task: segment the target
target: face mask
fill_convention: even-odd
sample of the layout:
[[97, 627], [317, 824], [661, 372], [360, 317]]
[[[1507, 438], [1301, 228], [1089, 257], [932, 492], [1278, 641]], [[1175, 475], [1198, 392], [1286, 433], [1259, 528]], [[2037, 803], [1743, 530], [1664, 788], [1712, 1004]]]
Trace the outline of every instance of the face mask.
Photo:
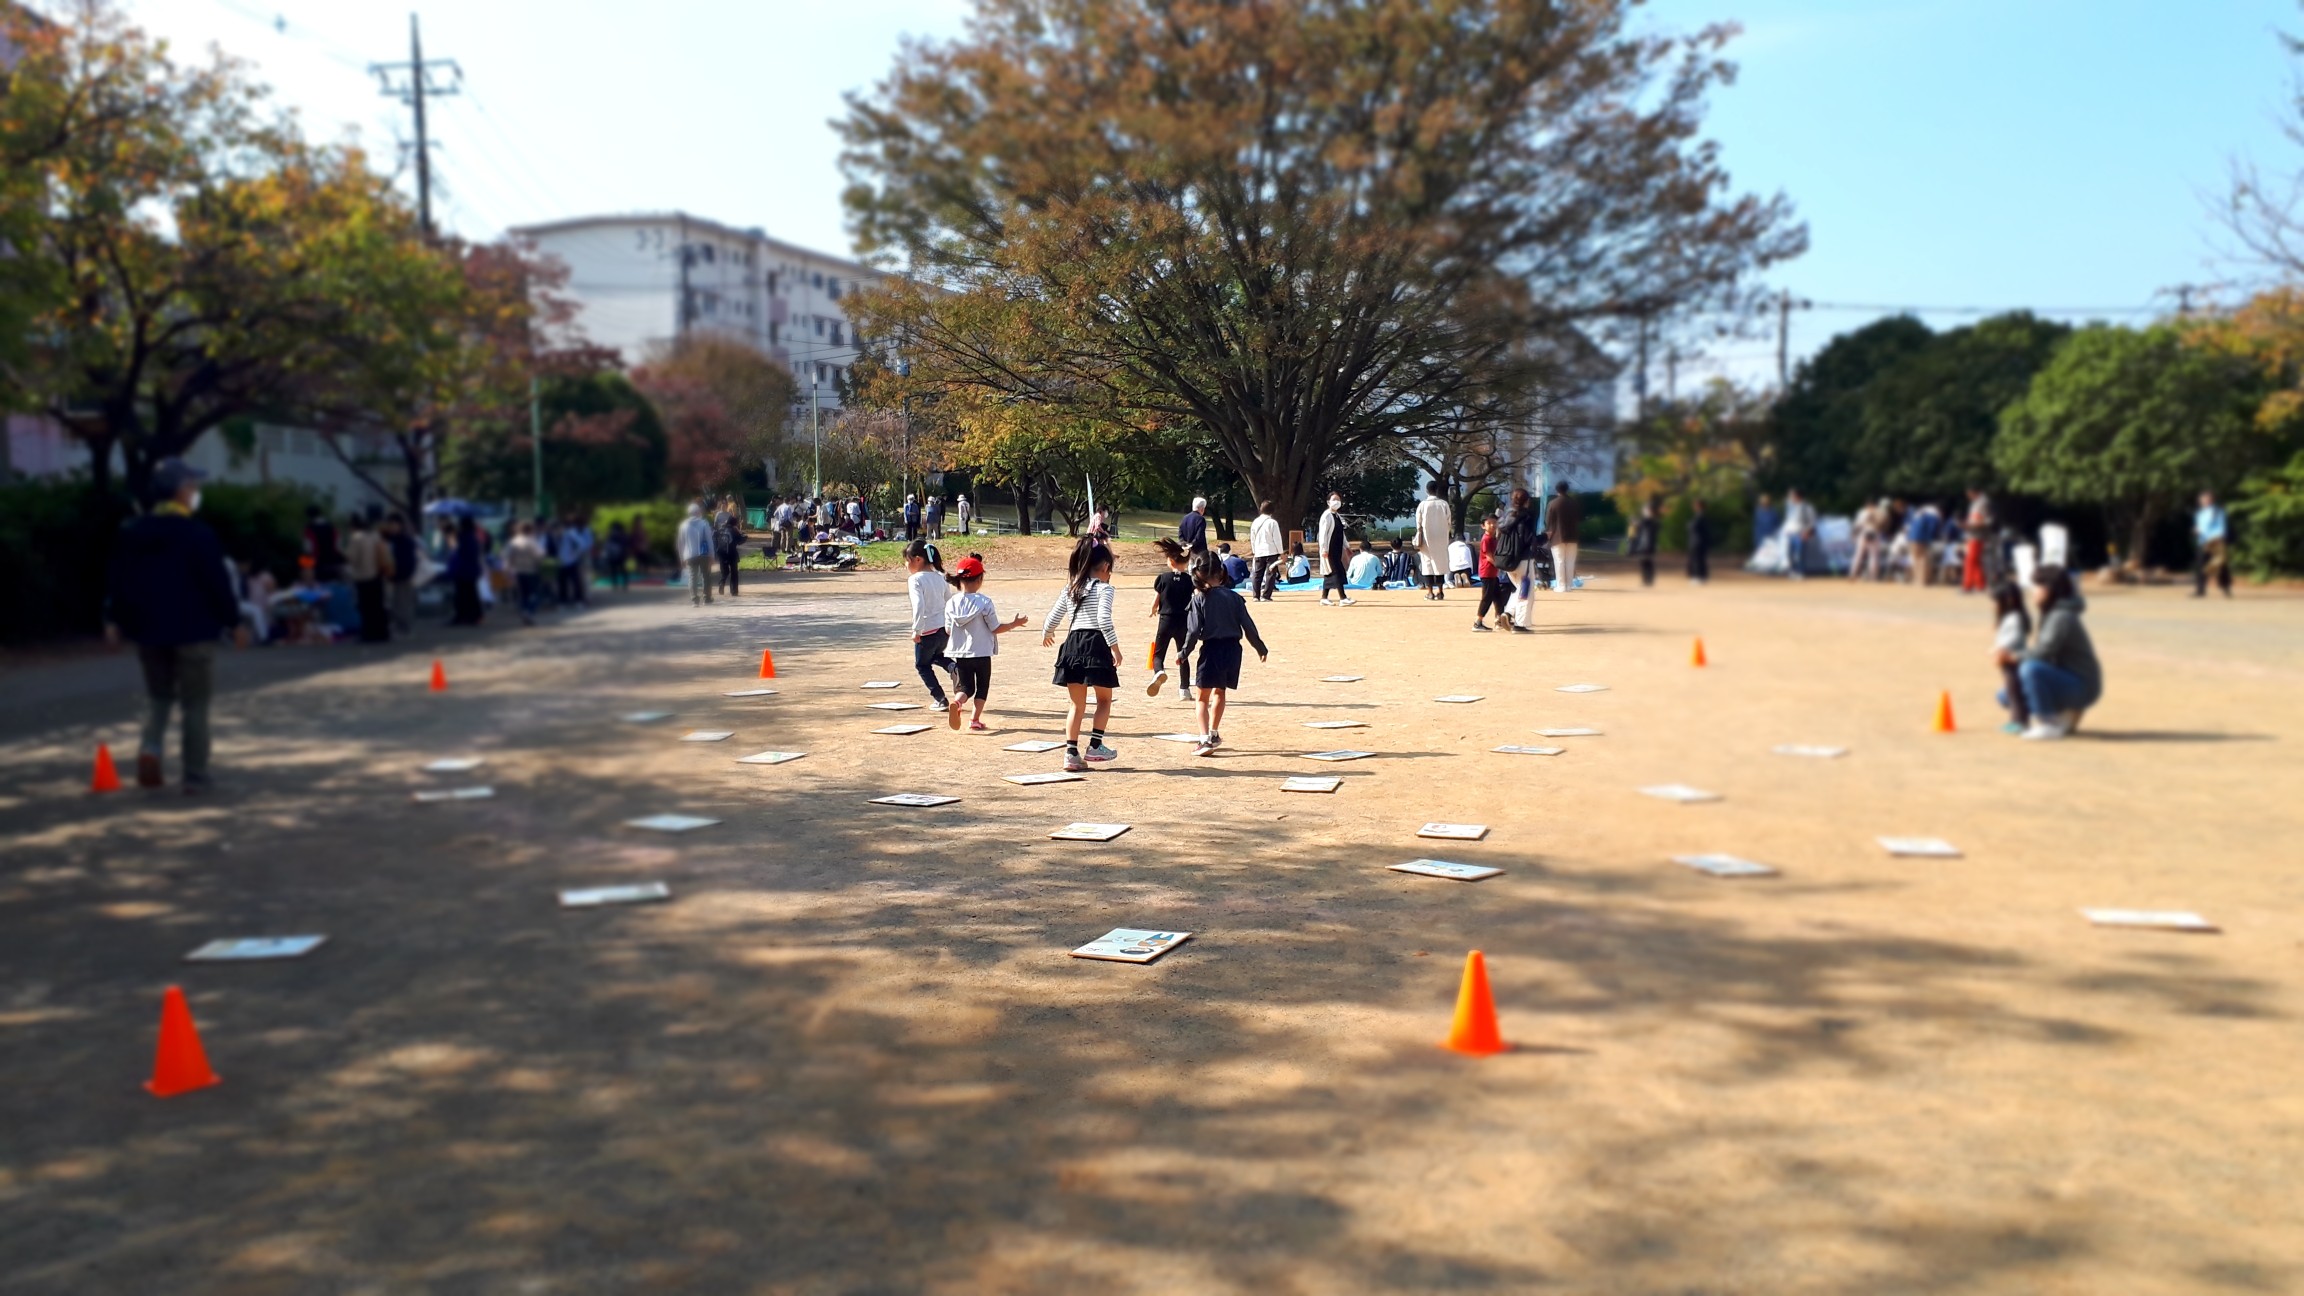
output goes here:
[[1332, 511], [1341, 509], [1341, 500], [1337, 498], [1331, 498], [1328, 502], [1328, 508]]

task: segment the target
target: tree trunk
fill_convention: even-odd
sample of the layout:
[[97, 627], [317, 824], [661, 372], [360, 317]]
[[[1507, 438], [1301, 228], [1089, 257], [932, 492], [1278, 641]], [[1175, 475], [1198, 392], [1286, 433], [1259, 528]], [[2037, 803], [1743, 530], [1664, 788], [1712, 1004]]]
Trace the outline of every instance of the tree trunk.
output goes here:
[[1229, 542], [1236, 540], [1236, 525], [1234, 511], [1233, 489], [1228, 486], [1219, 494], [1219, 519], [1217, 529], [1219, 540]]
[[1029, 476], [1020, 476], [1011, 488], [1018, 517], [1019, 533], [1026, 536], [1033, 534], [1032, 515], [1033, 492]]
[[2146, 552], [2152, 527], [2156, 519], [2156, 511], [2151, 503], [2147, 501], [2139, 505], [2135, 513], [2131, 528], [2130, 551], [2127, 568], [2141, 577], [2145, 568]]

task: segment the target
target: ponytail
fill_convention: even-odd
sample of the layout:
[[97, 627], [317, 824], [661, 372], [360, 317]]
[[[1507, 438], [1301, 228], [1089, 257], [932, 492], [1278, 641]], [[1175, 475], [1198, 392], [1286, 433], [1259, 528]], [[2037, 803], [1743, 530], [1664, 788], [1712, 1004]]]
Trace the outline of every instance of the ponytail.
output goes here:
[[1100, 567], [1108, 568], [1113, 561], [1111, 551], [1092, 535], [1081, 537], [1075, 547], [1068, 562], [1069, 583], [1067, 591], [1075, 603], [1084, 600], [1094, 572]]

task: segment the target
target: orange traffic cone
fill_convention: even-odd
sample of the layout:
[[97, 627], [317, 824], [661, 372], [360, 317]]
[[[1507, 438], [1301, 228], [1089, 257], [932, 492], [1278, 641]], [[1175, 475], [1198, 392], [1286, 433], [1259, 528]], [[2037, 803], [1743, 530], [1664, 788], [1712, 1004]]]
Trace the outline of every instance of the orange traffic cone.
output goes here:
[[1148, 644], [1147, 650], [1146, 669], [1151, 670], [1155, 668], [1158, 656], [1158, 644], [1156, 640]]
[[1935, 713], [1933, 731], [1939, 733], [1952, 733], [1957, 732], [1952, 705], [1948, 691], [1941, 693]]
[[1508, 1046], [1501, 1038], [1493, 997], [1488, 978], [1483, 953], [1475, 950], [1468, 953], [1451, 1031], [1444, 1044], [1451, 1050], [1470, 1055], [1488, 1055], [1506, 1051]]
[[447, 691], [448, 685], [443, 664], [439, 659], [435, 659], [432, 665], [430, 680], [430, 690], [436, 692]]
[[1690, 665], [1700, 669], [1708, 664], [1702, 637], [1698, 636], [1694, 640]]
[[771, 649], [763, 648], [758, 677], [762, 679], [770, 679], [777, 678]]
[[100, 743], [95, 757], [91, 787], [91, 793], [105, 793], [120, 790], [121, 783], [107, 744]]
[[154, 1075], [144, 1086], [155, 1096], [166, 1098], [218, 1084], [221, 1080], [210, 1068], [185, 997], [179, 986], [169, 986], [165, 993]]

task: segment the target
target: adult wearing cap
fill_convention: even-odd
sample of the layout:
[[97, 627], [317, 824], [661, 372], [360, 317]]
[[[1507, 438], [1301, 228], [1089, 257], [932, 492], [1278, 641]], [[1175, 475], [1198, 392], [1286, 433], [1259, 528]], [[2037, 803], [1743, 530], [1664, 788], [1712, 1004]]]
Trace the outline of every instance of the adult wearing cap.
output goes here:
[[196, 517], [203, 473], [172, 457], [156, 465], [152, 481], [161, 502], [122, 530], [110, 566], [105, 616], [107, 641], [116, 645], [124, 638], [136, 644], [149, 702], [137, 762], [137, 782], [146, 788], [162, 786], [166, 730], [172, 709], [181, 705], [184, 792], [196, 794], [211, 787], [209, 715], [217, 641], [230, 629], [240, 645], [246, 643], [221, 544], [213, 531]]

